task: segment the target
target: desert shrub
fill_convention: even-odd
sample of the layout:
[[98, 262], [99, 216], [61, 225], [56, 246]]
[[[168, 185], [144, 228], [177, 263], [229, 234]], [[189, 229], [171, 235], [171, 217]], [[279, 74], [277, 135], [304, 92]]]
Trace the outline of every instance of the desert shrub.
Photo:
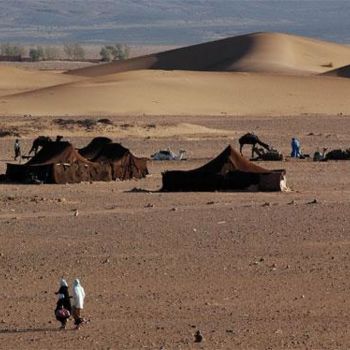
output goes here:
[[31, 48], [29, 51], [29, 55], [32, 61], [39, 61], [44, 59], [44, 50], [41, 46], [37, 46], [37, 48]]
[[85, 57], [85, 51], [83, 47], [79, 44], [77, 43], [68, 43], [64, 44], [64, 53], [66, 54], [67, 58], [75, 60], [84, 59]]
[[113, 125], [113, 123], [110, 119], [106, 118], [101, 118], [103, 119], [100, 119], [96, 122], [103, 124], [109, 125]]
[[60, 51], [57, 47], [53, 47], [47, 46], [49, 47], [45, 47], [44, 51], [44, 55], [45, 59], [50, 60], [54, 60], [59, 58], [60, 56]]
[[25, 50], [22, 46], [18, 45], [13, 45], [9, 43], [4, 43], [0, 45], [0, 49], [1, 55], [6, 56], [12, 56], [10, 57], [17, 56], [24, 56], [25, 52]]
[[55, 124], [56, 124], [62, 127], [67, 127], [69, 128], [74, 126], [83, 127], [89, 129], [90, 129], [97, 125], [97, 121], [94, 119], [81, 119], [83, 120], [66, 119], [59, 118], [53, 120]]
[[126, 45], [120, 44], [117, 44], [113, 45], [107, 45], [101, 48], [100, 54], [101, 58], [102, 61], [109, 62], [113, 60], [123, 60], [128, 58], [129, 56], [129, 47]]

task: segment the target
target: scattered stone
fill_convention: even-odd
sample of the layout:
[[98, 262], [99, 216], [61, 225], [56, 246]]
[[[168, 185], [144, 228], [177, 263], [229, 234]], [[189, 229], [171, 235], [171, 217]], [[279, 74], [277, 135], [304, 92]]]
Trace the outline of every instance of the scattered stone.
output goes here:
[[318, 200], [316, 199], [313, 200], [307, 203], [308, 204], [317, 204], [318, 202]]
[[149, 203], [144, 207], [147, 208], [151, 208], [155, 207], [155, 205], [151, 203]]
[[197, 330], [194, 335], [195, 340], [194, 341], [194, 342], [199, 343], [203, 341], [204, 340], [203, 335], [202, 335], [200, 330]]
[[271, 203], [270, 202], [266, 202], [261, 206], [263, 207], [267, 207], [271, 206]]
[[101, 263], [104, 264], [108, 264], [110, 261], [108, 258], [106, 259]]
[[296, 205], [296, 201], [295, 200], [291, 200], [293, 201], [288, 202], [288, 205]]
[[77, 208], [74, 212], [74, 216], [77, 217], [79, 214], [79, 212]]
[[205, 204], [210, 205], [212, 205], [216, 203], [213, 201], [209, 201]]
[[193, 228], [193, 232], [197, 232], [197, 229], [195, 228]]
[[175, 211], [179, 210], [175, 207], [170, 209], [172, 210], [170, 211]]
[[58, 198], [58, 202], [62, 203], [60, 202], [66, 202], [66, 199], [64, 198]]

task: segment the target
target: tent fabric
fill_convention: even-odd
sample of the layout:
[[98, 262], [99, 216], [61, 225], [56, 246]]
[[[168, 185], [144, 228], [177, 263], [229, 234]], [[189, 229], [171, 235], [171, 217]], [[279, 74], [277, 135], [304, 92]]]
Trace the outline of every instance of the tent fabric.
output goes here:
[[90, 160], [96, 157], [101, 151], [106, 144], [112, 143], [112, 139], [105, 137], [94, 137], [96, 138], [92, 139], [90, 143], [86, 146], [85, 147], [78, 150], [79, 154], [83, 156], [85, 158], [89, 160]]
[[25, 164], [7, 164], [6, 176], [10, 181], [29, 182], [34, 179], [44, 183], [56, 183], [60, 184], [69, 183], [77, 183], [83, 181], [110, 181], [118, 179], [123, 180], [134, 178], [142, 178], [148, 174], [146, 159], [134, 157], [129, 150], [118, 144], [105, 144], [100, 150], [97, 156], [92, 161], [85, 158], [68, 142], [53, 142], [42, 148], [30, 161]]
[[7, 169], [6, 174], [7, 178], [13, 181], [25, 182], [29, 182], [33, 179], [46, 183], [55, 183], [59, 184], [70, 183], [78, 183], [82, 181], [112, 181], [111, 169], [107, 165], [94, 163], [89, 161], [80, 155], [69, 142], [54, 142], [44, 147], [29, 161], [25, 164], [7, 164]]
[[148, 173], [147, 164], [147, 159], [135, 157], [129, 150], [118, 143], [109, 143], [104, 146], [98, 154], [92, 161], [94, 162], [106, 164], [107, 163], [111, 165], [112, 171], [112, 176], [113, 180], [117, 179], [126, 180], [132, 178], [141, 178], [145, 177]]
[[163, 187], [162, 191], [226, 191], [239, 190], [262, 191], [281, 191], [285, 180], [285, 170], [267, 170], [251, 162], [244, 158], [229, 145], [224, 151], [211, 161], [199, 168], [187, 171], [167, 171], [162, 174]]

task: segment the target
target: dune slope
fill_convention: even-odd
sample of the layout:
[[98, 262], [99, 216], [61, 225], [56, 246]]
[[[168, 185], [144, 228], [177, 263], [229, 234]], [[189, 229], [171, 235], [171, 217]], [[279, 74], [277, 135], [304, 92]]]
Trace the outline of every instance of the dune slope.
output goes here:
[[13, 67], [6, 65], [0, 65], [0, 96], [8, 95], [45, 87], [68, 83], [75, 81], [80, 80], [79, 77], [70, 76], [68, 75], [50, 72], [25, 70]]
[[[285, 76], [251, 73], [186, 72], [182, 71], [159, 71], [148, 70], [122, 73], [85, 80], [78, 82], [0, 98], [2, 115], [21, 115], [27, 113], [34, 115], [135, 115], [147, 114], [152, 115], [219, 115], [223, 114], [232, 115], [298, 115], [304, 113], [336, 114], [337, 113], [350, 114], [350, 80], [319, 76]], [[332, 98], [328, 97], [332, 90]]]
[[83, 68], [66, 72], [69, 74], [93, 77], [132, 70], [147, 69], [175, 70], [210, 71], [235, 71], [274, 72], [288, 74], [306, 74], [321, 73], [329, 70], [330, 63], [334, 67], [343, 66], [350, 63], [350, 47], [343, 45], [298, 36], [276, 33], [254, 33], [191, 46], [135, 58], [124, 61], [119, 61], [94, 67]]
[[350, 65], [346, 65], [346, 66], [331, 70], [324, 73], [323, 74], [323, 75], [328, 76], [333, 76], [337, 77], [350, 78]]

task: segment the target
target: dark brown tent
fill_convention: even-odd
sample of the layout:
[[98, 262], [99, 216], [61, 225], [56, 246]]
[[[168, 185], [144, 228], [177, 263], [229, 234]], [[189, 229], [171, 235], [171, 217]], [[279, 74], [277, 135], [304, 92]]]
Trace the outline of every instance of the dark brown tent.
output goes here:
[[79, 154], [83, 156], [85, 158], [89, 160], [91, 160], [98, 156], [98, 155], [106, 144], [112, 143], [112, 139], [105, 137], [95, 137], [87, 146], [78, 150]]
[[222, 153], [208, 163], [201, 167], [193, 170], [185, 171], [168, 171], [163, 174], [163, 191], [222, 191], [239, 190], [262, 191], [280, 191], [284, 189], [285, 185], [285, 170], [267, 170], [251, 162], [244, 158], [229, 145]]
[[52, 142], [40, 150], [38, 154], [25, 164], [21, 165], [8, 163], [7, 166], [6, 176], [10, 181], [25, 182], [29, 183], [34, 181], [39, 181], [45, 183], [77, 183], [83, 181], [112, 181], [112, 175], [111, 168], [106, 164], [93, 163], [81, 156], [69, 142]]
[[140, 178], [144, 177], [148, 174], [147, 163], [147, 159], [135, 157], [128, 149], [117, 143], [110, 143], [104, 145], [104, 146], [95, 158], [91, 159], [94, 162], [105, 164], [110, 164], [112, 171], [112, 176], [113, 180], [118, 179], [125, 180], [133, 178]]

